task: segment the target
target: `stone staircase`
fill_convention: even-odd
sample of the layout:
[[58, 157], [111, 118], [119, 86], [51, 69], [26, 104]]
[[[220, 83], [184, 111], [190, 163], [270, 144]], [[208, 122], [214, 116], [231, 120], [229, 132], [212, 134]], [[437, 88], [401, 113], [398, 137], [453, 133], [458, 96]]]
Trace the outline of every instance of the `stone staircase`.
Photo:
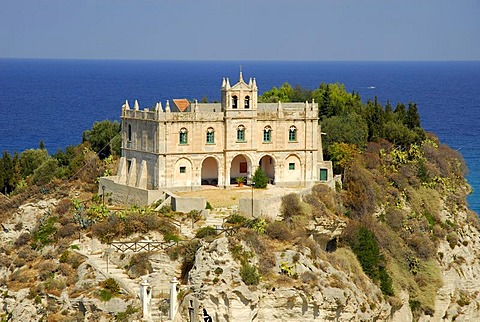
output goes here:
[[[168, 309], [165, 314], [159, 309], [160, 304], [164, 305], [169, 302], [170, 283], [173, 278], [180, 276], [180, 267], [172, 268], [170, 259], [165, 251], [159, 252], [151, 261], [153, 272], [147, 276], [134, 280], [129, 277], [123, 270], [110, 261], [107, 264], [106, 257], [103, 252], [90, 254], [91, 249], [86, 248], [82, 251], [74, 250], [87, 258], [87, 263], [102, 274], [106, 278], [114, 278], [122, 289], [138, 300], [140, 297], [140, 284], [141, 280], [145, 279], [151, 283], [153, 287], [153, 295], [150, 306], [151, 316], [150, 321], [171, 321], [168, 316]], [[182, 225], [181, 230], [182, 235], [188, 238], [193, 238], [197, 230], [202, 227], [211, 226], [218, 229], [222, 228], [226, 218], [238, 210], [238, 206], [230, 208], [218, 208], [202, 213], [205, 219], [195, 223], [194, 228], [190, 225]]]
[[[179, 275], [178, 269], [172, 269], [172, 267], [168, 265], [169, 259], [167, 253], [161, 253], [161, 258], [158, 260], [151, 260], [153, 271], [154, 272], [143, 278], [149, 281], [155, 281], [154, 291], [150, 306], [151, 318], [149, 321], [171, 321], [168, 316], [168, 308], [166, 309], [166, 313], [162, 313], [159, 306], [166, 298], [169, 303], [170, 282], [173, 277]], [[114, 278], [123, 290], [138, 299], [140, 298], [140, 279], [133, 280], [119, 268], [114, 264], [105, 260], [101, 254], [86, 254], [77, 250], [77, 253], [87, 257], [87, 263], [107, 278]]]
[[164, 303], [164, 299], [158, 298], [152, 298], [151, 303], [151, 317], [152, 321], [166, 321], [164, 322], [171, 321], [168, 315], [168, 311], [167, 309], [166, 313], [162, 313], [159, 308], [159, 306], [163, 301]]
[[215, 228], [219, 229], [223, 228], [226, 218], [227, 218], [232, 214], [237, 212], [238, 210], [238, 206], [232, 206], [234, 207], [222, 208], [216, 208], [210, 211], [206, 218], [205, 222], [203, 226], [211, 226]]
[[119, 268], [114, 264], [103, 259], [101, 254], [95, 254], [89, 255], [78, 252], [87, 257], [87, 263], [89, 264], [107, 278], [114, 278], [121, 287], [123, 289], [128, 293], [136, 298], [140, 297], [139, 296], [139, 283], [129, 277], [123, 270]]

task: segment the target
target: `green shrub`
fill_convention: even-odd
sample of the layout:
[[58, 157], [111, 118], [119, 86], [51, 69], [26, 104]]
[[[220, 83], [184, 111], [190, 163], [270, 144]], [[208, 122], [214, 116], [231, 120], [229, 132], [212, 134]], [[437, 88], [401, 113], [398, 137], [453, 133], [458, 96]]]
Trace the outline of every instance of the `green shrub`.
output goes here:
[[243, 282], [247, 285], [258, 285], [258, 284], [260, 280], [260, 276], [257, 271], [256, 267], [247, 263], [244, 263], [241, 267], [240, 271], [240, 275], [242, 279]]
[[420, 309], [421, 309], [421, 303], [417, 300], [410, 300], [409, 303], [410, 308], [412, 312], [416, 311]]
[[99, 292], [100, 299], [105, 302], [110, 301], [113, 296], [111, 292], [109, 290], [105, 289], [101, 289]]
[[36, 248], [40, 248], [48, 244], [52, 243], [54, 239], [53, 238], [56, 232], [55, 223], [57, 222], [57, 218], [55, 217], [48, 217], [40, 226], [35, 232], [33, 238]]
[[111, 292], [111, 294], [116, 294], [120, 293], [120, 287], [117, 281], [113, 278], [107, 278], [103, 283], [103, 287]]
[[379, 268], [380, 288], [381, 288], [383, 294], [389, 296], [393, 296], [394, 292], [392, 283], [392, 279], [388, 273], [385, 267], [383, 267], [383, 266]]
[[37, 168], [34, 171], [31, 180], [33, 184], [40, 186], [45, 185], [50, 182], [51, 179], [54, 178], [58, 169], [58, 164], [57, 160], [53, 158], [50, 158], [45, 161]]
[[115, 317], [115, 321], [120, 322], [127, 322], [131, 320], [131, 316], [140, 311], [140, 309], [138, 308], [133, 307], [132, 305], [128, 305], [125, 311], [117, 313]]
[[261, 167], [258, 167], [256, 170], [252, 179], [255, 184], [254, 183], [254, 188], [262, 189], [267, 187], [268, 182], [268, 178], [265, 174]]
[[379, 272], [380, 256], [378, 244], [373, 233], [365, 227], [361, 226], [354, 232], [351, 238], [350, 242], [350, 246], [357, 257], [360, 263], [365, 274], [374, 280], [379, 280]]
[[248, 220], [247, 218], [241, 215], [234, 213], [226, 219], [226, 222], [230, 224], [237, 225], [243, 226]]
[[249, 227], [250, 225], [251, 229], [260, 234], [264, 234], [267, 224], [264, 218], [256, 218], [251, 221]]
[[165, 242], [178, 242], [182, 239], [175, 233], [170, 231], [166, 232], [163, 235]]
[[213, 237], [217, 235], [216, 230], [214, 227], [210, 226], [205, 226], [207, 227], [203, 227], [198, 230], [195, 236], [197, 238], [204, 238]]

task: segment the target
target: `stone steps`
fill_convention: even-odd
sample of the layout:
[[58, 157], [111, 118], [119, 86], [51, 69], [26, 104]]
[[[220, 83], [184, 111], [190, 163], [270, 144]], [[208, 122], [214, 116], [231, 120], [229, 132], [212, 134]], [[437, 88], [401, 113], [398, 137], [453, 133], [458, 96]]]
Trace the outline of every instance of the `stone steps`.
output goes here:
[[139, 284], [135, 281], [130, 278], [123, 270], [119, 268], [114, 264], [110, 262], [108, 263], [102, 258], [100, 254], [96, 254], [94, 255], [87, 255], [88, 259], [87, 262], [93, 267], [99, 271], [107, 278], [114, 278], [119, 284], [122, 288], [130, 294], [135, 297], [139, 297]]
[[151, 302], [151, 317], [153, 321], [171, 321], [168, 316], [168, 311], [167, 314], [163, 314], [159, 309], [159, 305], [162, 300], [163, 299], [159, 299], [153, 298]]

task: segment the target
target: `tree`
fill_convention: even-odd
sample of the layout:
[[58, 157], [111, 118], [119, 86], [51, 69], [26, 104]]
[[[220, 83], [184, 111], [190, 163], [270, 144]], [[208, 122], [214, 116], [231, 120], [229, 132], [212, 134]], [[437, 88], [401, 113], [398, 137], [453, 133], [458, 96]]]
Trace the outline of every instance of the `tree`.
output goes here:
[[268, 178], [265, 174], [261, 167], [258, 167], [256, 170], [252, 179], [255, 183], [254, 187], [257, 188], [266, 188], [268, 183]]
[[263, 93], [259, 98], [259, 102], [268, 103], [273, 103], [281, 101], [282, 102], [291, 102], [291, 100], [294, 95], [294, 91], [290, 84], [288, 83], [284, 83], [283, 85], [278, 88], [274, 87], [270, 90], [266, 92]]
[[321, 123], [322, 127], [322, 131], [326, 133], [326, 135], [322, 137], [324, 151], [328, 151], [328, 147], [335, 142], [353, 144], [359, 147], [363, 147], [366, 145], [368, 136], [368, 127], [364, 118], [356, 113], [351, 113], [347, 115], [333, 116], [333, 117], [324, 119]]
[[380, 276], [379, 277], [379, 272], [380, 256], [379, 247], [374, 234], [369, 230], [365, 227], [362, 226], [355, 231], [350, 241], [350, 246], [357, 257], [360, 263], [365, 274], [369, 276], [373, 280], [378, 280]]
[[2, 158], [0, 160], [0, 188], [2, 193], [8, 193], [12, 191], [13, 190], [11, 185], [10, 184], [11, 179], [13, 175], [13, 162], [11, 157], [8, 151], [4, 151], [3, 154]]
[[37, 149], [29, 149], [24, 151], [20, 155], [20, 160], [19, 158], [21, 175], [24, 179], [33, 174], [36, 169], [44, 162], [49, 158], [47, 150]]
[[410, 102], [408, 104], [408, 109], [406, 113], [405, 121], [405, 125], [410, 129], [414, 129], [415, 128], [420, 127], [420, 118], [417, 107], [416, 103]]
[[[332, 108], [330, 102], [330, 86], [327, 84], [321, 94], [321, 96], [318, 101], [319, 105], [319, 113], [320, 119], [325, 118], [327, 118], [333, 116], [333, 113]], [[319, 89], [322, 90], [322, 84]]]
[[365, 114], [365, 118], [367, 122], [368, 128], [368, 141], [375, 141], [383, 137], [384, 137], [385, 112], [382, 107], [379, 103], [376, 96], [373, 104], [369, 99], [366, 105]]
[[387, 100], [385, 107], [385, 122], [387, 122], [392, 121], [394, 116], [393, 112], [392, 107], [389, 100]]
[[21, 173], [20, 156], [18, 152], [16, 152], [14, 153], [13, 162], [13, 175], [10, 180], [9, 182], [12, 187], [16, 188], [19, 183], [21, 182], [22, 178]]
[[404, 104], [402, 103], [398, 103], [394, 111], [394, 114], [397, 121], [404, 124], [406, 119], [406, 109]]
[[345, 169], [351, 164], [360, 153], [360, 151], [357, 146], [353, 144], [341, 143], [336, 142], [329, 146], [328, 150], [330, 157], [334, 164], [337, 171], [344, 173]]
[[313, 91], [306, 89], [302, 88], [300, 85], [296, 85], [293, 89], [293, 91], [291, 99], [292, 102], [300, 102], [311, 101], [312, 97], [311, 98], [312, 92]]
[[112, 154], [120, 155], [121, 141], [121, 136], [119, 135], [120, 129], [120, 124], [116, 121], [113, 122], [108, 120], [106, 120], [99, 122], [95, 122], [91, 130], [87, 130], [83, 132], [82, 137], [83, 142], [89, 142], [93, 151], [97, 153], [102, 160]]
[[51, 179], [54, 178], [57, 172], [58, 168], [58, 164], [57, 160], [53, 158], [50, 158], [44, 162], [36, 169], [35, 170], [32, 176], [32, 183], [37, 185], [39, 186], [44, 185], [50, 182]]
[[53, 158], [57, 159], [59, 166], [68, 166], [73, 159], [74, 159], [76, 155], [75, 150], [76, 146], [67, 146], [65, 149], [65, 153], [62, 149], [58, 149], [56, 153], [52, 156]]

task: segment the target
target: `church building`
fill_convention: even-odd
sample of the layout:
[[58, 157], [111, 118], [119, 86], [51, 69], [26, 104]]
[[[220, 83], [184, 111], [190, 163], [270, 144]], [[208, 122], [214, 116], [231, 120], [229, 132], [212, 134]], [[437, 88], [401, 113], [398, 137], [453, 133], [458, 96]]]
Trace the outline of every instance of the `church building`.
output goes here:
[[318, 104], [314, 102], [294, 103], [259, 103], [256, 80], [251, 78], [245, 83], [241, 71], [239, 81], [231, 87], [228, 77], [223, 79], [221, 87], [221, 103], [206, 103], [190, 102], [185, 99], [175, 99], [166, 102], [165, 107], [159, 102], [152, 108], [140, 109], [138, 102], [131, 108], [128, 101], [122, 106], [121, 122], [122, 150], [118, 174], [114, 179], [116, 184], [146, 190], [157, 190], [168, 189], [174, 191], [199, 188], [203, 185], [212, 185], [227, 188], [232, 185], [236, 185], [237, 178], [241, 177], [249, 181], [257, 167], [261, 167], [269, 179], [270, 184], [282, 186], [303, 186], [319, 182], [331, 182], [333, 177], [331, 161], [323, 161], [321, 131], [318, 122]]

